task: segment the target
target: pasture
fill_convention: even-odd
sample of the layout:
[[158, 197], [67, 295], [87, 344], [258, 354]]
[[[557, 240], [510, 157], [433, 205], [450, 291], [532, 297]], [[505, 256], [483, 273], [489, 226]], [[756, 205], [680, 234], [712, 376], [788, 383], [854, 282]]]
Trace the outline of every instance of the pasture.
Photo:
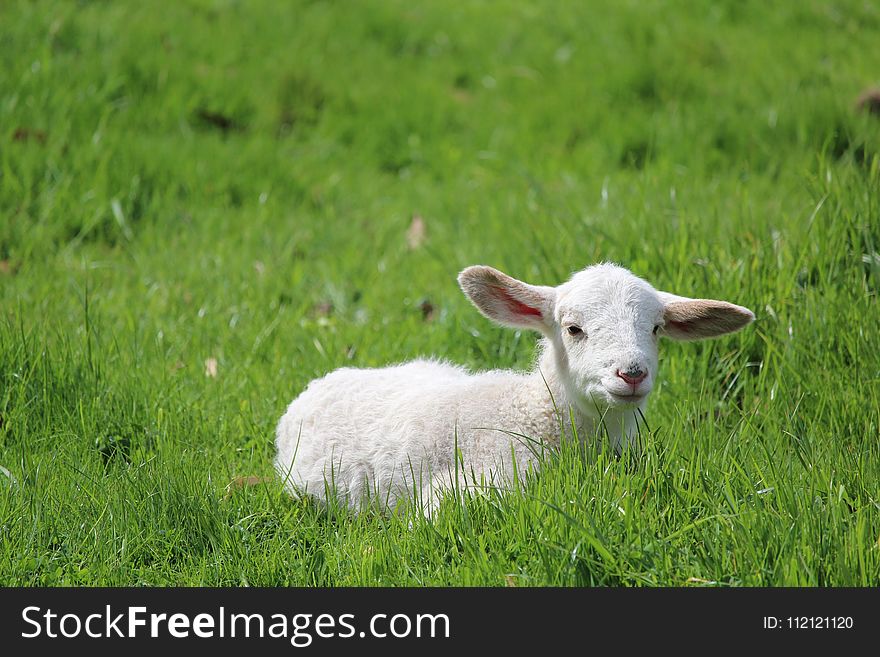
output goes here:
[[[880, 83], [880, 7], [871, 2], [588, 2], [297, 1], [69, 2], [14, 0], [0, 4], [0, 467], [0, 585], [100, 585], [877, 586], [880, 576], [880, 117], [855, 106], [860, 92]], [[523, 489], [444, 503], [432, 522], [412, 513], [350, 513], [290, 499], [274, 481], [227, 489], [240, 476], [272, 477], [274, 427], [289, 402], [314, 378], [340, 366], [372, 367], [433, 355], [476, 369], [531, 367], [537, 335], [499, 328], [480, 316], [456, 286], [455, 275], [468, 264], [489, 264], [531, 283], [556, 285], [587, 264], [616, 261], [661, 289], [688, 296], [727, 299], [755, 310], [757, 321], [739, 334], [704, 343], [663, 343], [658, 383], [649, 403], [647, 448], [639, 462], [614, 458], [593, 439], [585, 455], [566, 444]]]

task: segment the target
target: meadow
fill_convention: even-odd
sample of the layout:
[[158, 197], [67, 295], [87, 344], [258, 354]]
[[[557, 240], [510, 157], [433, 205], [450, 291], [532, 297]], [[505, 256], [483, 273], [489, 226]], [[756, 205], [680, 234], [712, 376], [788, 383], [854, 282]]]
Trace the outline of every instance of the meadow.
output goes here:
[[[880, 116], [855, 107], [860, 92], [880, 83], [880, 5], [865, 1], [568, 2], [314, 1], [59, 2], [12, 0], [0, 4], [0, 467], [0, 585], [98, 585], [877, 586], [880, 571]], [[405, 512], [355, 514], [290, 499], [271, 478], [275, 423], [308, 381], [340, 366], [378, 366], [430, 354], [478, 369], [531, 367], [537, 336], [495, 327], [477, 313], [457, 288], [455, 274], [468, 264], [490, 264], [528, 282], [555, 285], [590, 263], [617, 261], [665, 291], [728, 300], [753, 308], [758, 320], [742, 333], [707, 343], [663, 343], [659, 380], [649, 403], [647, 449], [638, 463], [612, 457], [595, 436], [585, 454], [566, 443], [522, 489], [444, 503], [433, 521]], [[254, 486], [227, 486], [246, 475], [270, 479]]]

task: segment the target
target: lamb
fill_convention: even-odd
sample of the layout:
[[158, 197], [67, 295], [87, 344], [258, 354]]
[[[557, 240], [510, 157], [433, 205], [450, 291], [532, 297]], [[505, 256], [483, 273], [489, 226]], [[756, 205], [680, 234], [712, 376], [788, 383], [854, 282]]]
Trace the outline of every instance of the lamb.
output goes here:
[[323, 502], [332, 494], [355, 510], [372, 500], [389, 509], [404, 501], [415, 501], [429, 515], [445, 491], [506, 485], [536, 467], [538, 448], [557, 446], [572, 424], [580, 441], [594, 438], [603, 427], [617, 453], [638, 448], [639, 423], [657, 374], [659, 337], [690, 341], [738, 331], [755, 319], [750, 309], [723, 301], [687, 298], [659, 291], [624, 268], [606, 262], [583, 269], [557, 288], [524, 283], [488, 266], [469, 266], [457, 277], [462, 291], [485, 317], [505, 327], [534, 330], [543, 335], [536, 365], [532, 372], [497, 370], [474, 373], [443, 361], [422, 359], [379, 369], [340, 368], [312, 382], [289, 406], [277, 427], [275, 468], [293, 496], [311, 495]]

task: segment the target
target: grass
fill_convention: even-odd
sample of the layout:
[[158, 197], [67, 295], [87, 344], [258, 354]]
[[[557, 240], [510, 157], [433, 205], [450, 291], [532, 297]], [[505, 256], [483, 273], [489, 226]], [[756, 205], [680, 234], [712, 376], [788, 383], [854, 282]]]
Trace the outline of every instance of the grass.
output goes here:
[[[13, 1], [0, 4], [0, 461], [0, 582], [4, 585], [770, 585], [877, 586], [880, 575], [880, 120], [853, 108], [860, 91], [880, 81], [880, 11], [873, 3], [649, 2], [300, 2], [62, 3]], [[225, 492], [236, 476], [272, 476], [273, 427], [291, 399], [313, 378], [341, 365], [377, 366], [431, 353], [475, 368], [528, 368], [534, 354], [534, 336], [493, 327], [459, 294], [454, 275], [467, 264], [489, 263], [530, 282], [556, 284], [584, 265], [606, 259], [623, 263], [664, 290], [731, 300], [756, 310], [758, 322], [738, 335], [702, 344], [664, 344], [658, 387], [649, 403], [649, 448], [637, 464], [564, 446], [522, 490], [444, 504], [434, 523], [406, 515], [350, 514], [290, 500], [274, 482]], [[413, 249], [405, 236], [415, 216], [423, 217], [427, 237]]]

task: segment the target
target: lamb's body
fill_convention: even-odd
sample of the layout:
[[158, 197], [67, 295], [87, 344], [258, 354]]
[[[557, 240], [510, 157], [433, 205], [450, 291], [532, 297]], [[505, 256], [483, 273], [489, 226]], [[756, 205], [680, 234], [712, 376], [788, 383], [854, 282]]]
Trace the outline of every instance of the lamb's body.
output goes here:
[[[560, 439], [560, 420], [556, 408], [565, 408], [564, 392], [557, 389], [551, 397], [552, 382], [546, 383], [542, 374], [497, 370], [472, 374], [460, 367], [436, 361], [418, 360], [382, 369], [339, 369], [312, 383], [290, 406], [278, 425], [276, 466], [293, 491], [305, 492], [323, 499], [330, 483], [338, 496], [354, 506], [368, 495], [392, 507], [401, 499], [419, 499], [420, 503], [435, 505], [437, 489], [451, 486], [457, 471], [461, 487], [477, 484], [500, 485], [515, 472], [526, 473], [543, 443], [554, 446]], [[456, 449], [460, 457], [456, 468]]]
[[453, 486], [504, 486], [514, 473], [526, 474], [544, 446], [555, 447], [573, 421], [579, 439], [593, 440], [601, 424], [617, 452], [632, 442], [656, 374], [658, 335], [692, 340], [737, 330], [755, 318], [749, 310], [721, 301], [688, 299], [660, 292], [622, 268], [605, 263], [585, 269], [557, 288], [527, 285], [489, 267], [469, 267], [458, 277], [463, 290], [484, 315], [503, 325], [540, 331], [544, 336], [540, 358], [533, 372], [493, 371], [471, 374], [462, 368], [437, 361], [420, 360], [381, 369], [339, 369], [312, 383], [289, 407], [277, 426], [276, 469], [291, 492], [325, 498], [330, 490], [354, 508], [369, 498], [384, 506], [394, 506], [401, 499], [417, 500], [427, 511], [438, 503], [437, 490]]

